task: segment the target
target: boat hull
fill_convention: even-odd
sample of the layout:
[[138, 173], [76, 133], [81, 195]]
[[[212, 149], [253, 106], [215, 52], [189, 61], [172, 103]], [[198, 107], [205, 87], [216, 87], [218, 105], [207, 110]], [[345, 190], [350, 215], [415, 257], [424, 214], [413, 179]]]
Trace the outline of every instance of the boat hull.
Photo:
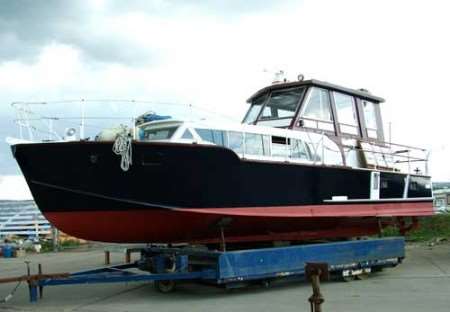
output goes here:
[[[197, 243], [213, 243], [221, 241], [221, 230], [218, 224], [222, 220], [215, 215], [202, 215], [194, 213], [163, 211], [127, 210], [129, 211], [111, 211], [69, 212], [45, 213], [46, 218], [57, 227], [74, 236], [89, 240], [120, 243], [147, 243], [151, 242], [168, 243], [180, 243], [184, 242]], [[273, 241], [282, 240], [308, 240], [329, 238], [334, 239], [370, 235], [378, 233], [379, 225], [373, 218], [336, 218], [284, 219], [268, 217], [235, 217], [231, 224], [223, 228], [225, 242]]]
[[[60, 143], [22, 144], [13, 146], [13, 152], [26, 178], [38, 206], [48, 220], [61, 230], [71, 235], [90, 240], [113, 242], [211, 242], [220, 240], [221, 223], [227, 241], [290, 240], [347, 237], [375, 234], [380, 228], [379, 218], [426, 216], [433, 213], [431, 200], [422, 198], [431, 197], [431, 191], [426, 184], [430, 182], [425, 177], [415, 176], [409, 177], [415, 184], [414, 188], [408, 189], [408, 198], [403, 201], [397, 199], [403, 197], [405, 176], [397, 173], [381, 173], [381, 184], [390, 186], [380, 190], [381, 201], [370, 201], [370, 171], [344, 168], [249, 160], [242, 160], [232, 151], [221, 147], [190, 144], [149, 143], [139, 142], [133, 143], [133, 163], [129, 171], [123, 172], [119, 166], [120, 158], [111, 152], [112, 142], [68, 142]], [[328, 202], [334, 196], [345, 196], [350, 200], [343, 202]]]

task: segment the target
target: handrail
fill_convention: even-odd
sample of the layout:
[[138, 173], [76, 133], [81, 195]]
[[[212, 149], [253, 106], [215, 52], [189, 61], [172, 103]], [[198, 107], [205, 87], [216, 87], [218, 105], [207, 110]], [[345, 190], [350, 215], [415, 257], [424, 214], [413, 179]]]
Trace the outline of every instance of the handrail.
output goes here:
[[367, 140], [360, 139], [362, 140], [359, 140], [365, 143], [376, 144], [381, 146], [382, 145], [388, 145], [402, 147], [409, 148], [414, 150], [418, 150], [426, 152], [427, 150], [428, 149], [413, 146], [401, 144], [389, 142], [384, 141], [380, 142], [375, 142]]
[[300, 119], [305, 120], [319, 122], [333, 124], [335, 123], [332, 121], [321, 119], [314, 118], [310, 118], [302, 116], [301, 118], [300, 116]]
[[419, 161], [421, 160], [424, 161], [427, 159], [421, 158], [417, 158], [419, 157], [400, 155], [395, 152], [395, 151], [390, 154], [382, 152], [374, 151], [365, 149], [358, 147], [352, 147], [352, 149], [361, 151], [365, 152], [376, 153], [374, 154], [390, 155], [393, 157], [405, 158]]

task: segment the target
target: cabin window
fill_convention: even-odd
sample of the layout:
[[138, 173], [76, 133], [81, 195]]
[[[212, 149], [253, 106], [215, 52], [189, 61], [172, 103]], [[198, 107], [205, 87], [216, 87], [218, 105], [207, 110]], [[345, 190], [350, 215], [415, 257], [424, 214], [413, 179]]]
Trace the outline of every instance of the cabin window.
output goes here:
[[158, 128], [154, 128], [154, 127], [150, 125], [146, 127], [142, 127], [139, 135], [141, 140], [165, 140], [170, 139], [178, 128], [178, 126], [174, 127]]
[[270, 155], [270, 140], [269, 136], [265, 136], [260, 134], [245, 133], [245, 153], [251, 155]]
[[327, 90], [319, 88], [312, 88], [309, 95], [308, 99], [305, 104], [301, 115], [300, 124], [302, 127], [312, 128], [330, 131], [334, 131], [334, 127], [331, 110], [329, 94]]
[[288, 157], [289, 155], [289, 150], [288, 139], [285, 137], [280, 137], [272, 136], [272, 154], [270, 155], [277, 157]]
[[342, 133], [345, 133], [355, 135], [359, 135], [358, 123], [357, 114], [353, 97], [348, 95], [336, 92], [333, 92], [334, 100], [337, 112], [337, 117], [339, 124], [340, 129]]
[[272, 151], [271, 155], [277, 157], [281, 157], [297, 159], [303, 159], [310, 160], [310, 153], [309, 149], [302, 140], [282, 137], [272, 136]]
[[267, 135], [263, 135], [263, 147], [264, 155], [269, 156], [271, 155], [271, 149], [270, 151], [271, 141], [271, 137]]
[[305, 159], [308, 160], [310, 159], [309, 152], [303, 141], [296, 139], [291, 139], [291, 158]]
[[243, 154], [244, 150], [243, 145], [243, 133], [240, 132], [230, 131], [228, 133], [228, 140], [229, 144], [228, 147], [237, 153]]
[[252, 101], [252, 104], [245, 118], [244, 119], [243, 123], [250, 124], [254, 123], [256, 120], [261, 110], [261, 108], [267, 97], [267, 95], [263, 95], [256, 98], [256, 99]]
[[290, 125], [293, 117], [294, 117], [301, 97], [303, 96], [304, 88], [297, 89], [277, 91], [272, 92], [269, 100], [265, 105], [261, 114], [259, 118], [258, 123], [259, 124], [276, 127], [286, 127]]
[[186, 129], [181, 138], [184, 139], [192, 139], [190, 140], [194, 139], [194, 138], [190, 130], [188, 129]]
[[363, 100], [362, 103], [366, 127], [367, 135], [370, 138], [376, 138], [378, 137], [377, 132], [377, 118], [375, 108], [375, 104], [372, 102], [368, 102], [370, 101]]
[[203, 141], [205, 141], [216, 144], [217, 145], [223, 146], [227, 146], [227, 136], [225, 131], [219, 130], [205, 129], [195, 128], [196, 131]]
[[413, 190], [414, 191], [419, 189], [418, 183], [415, 181], [411, 181], [413, 182], [410, 182], [409, 186], [409, 190]]
[[[322, 146], [323, 142], [322, 142], [319, 147], [319, 144], [308, 143], [306, 144], [309, 152], [310, 152], [311, 157], [310, 159], [315, 162], [321, 162], [322, 160], [322, 156], [321, 158], [322, 152], [321, 154], [322, 148]], [[320, 156], [319, 154], [320, 152]]]

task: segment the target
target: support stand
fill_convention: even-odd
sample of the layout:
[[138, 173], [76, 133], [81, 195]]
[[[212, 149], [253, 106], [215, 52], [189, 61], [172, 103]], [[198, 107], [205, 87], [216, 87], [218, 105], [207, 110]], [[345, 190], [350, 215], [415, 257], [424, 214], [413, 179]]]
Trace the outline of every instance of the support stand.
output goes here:
[[313, 293], [308, 300], [310, 303], [311, 312], [322, 312], [321, 304], [325, 301], [321, 293], [320, 288], [320, 280], [329, 280], [329, 271], [327, 263], [306, 263], [305, 270], [306, 276], [311, 282]]
[[226, 244], [224, 232], [224, 228], [222, 227], [220, 227], [221, 240], [221, 244], [220, 249], [224, 252], [226, 252]]
[[59, 247], [59, 230], [55, 227], [53, 225], [52, 230], [52, 242], [53, 252], [58, 252], [60, 248]]
[[226, 243], [225, 239], [224, 230], [225, 227], [230, 225], [232, 221], [232, 218], [228, 217], [223, 217], [225, 218], [221, 218], [216, 224], [220, 231], [220, 247], [221, 251], [226, 252]]

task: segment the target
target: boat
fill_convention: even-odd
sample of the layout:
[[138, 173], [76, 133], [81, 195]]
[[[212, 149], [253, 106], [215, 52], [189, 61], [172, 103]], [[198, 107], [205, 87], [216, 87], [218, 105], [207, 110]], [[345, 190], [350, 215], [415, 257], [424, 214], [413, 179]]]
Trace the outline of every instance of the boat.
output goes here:
[[378, 234], [387, 226], [397, 225], [403, 233], [418, 226], [419, 217], [433, 215], [431, 180], [427, 167], [428, 157], [425, 149], [391, 143], [384, 135], [380, 105], [385, 100], [363, 89], [352, 89], [321, 81], [300, 79], [292, 82], [282, 81], [263, 88], [248, 99], [249, 107], [242, 123], [218, 123], [205, 120], [189, 121], [151, 113], [140, 116], [131, 127], [104, 130], [93, 139], [73, 139], [73, 131], [64, 139], [42, 142], [19, 142], [11, 145], [12, 152], [26, 179], [38, 207], [49, 221], [63, 232], [86, 240], [121, 243], [188, 243], [298, 241], [350, 238]]

